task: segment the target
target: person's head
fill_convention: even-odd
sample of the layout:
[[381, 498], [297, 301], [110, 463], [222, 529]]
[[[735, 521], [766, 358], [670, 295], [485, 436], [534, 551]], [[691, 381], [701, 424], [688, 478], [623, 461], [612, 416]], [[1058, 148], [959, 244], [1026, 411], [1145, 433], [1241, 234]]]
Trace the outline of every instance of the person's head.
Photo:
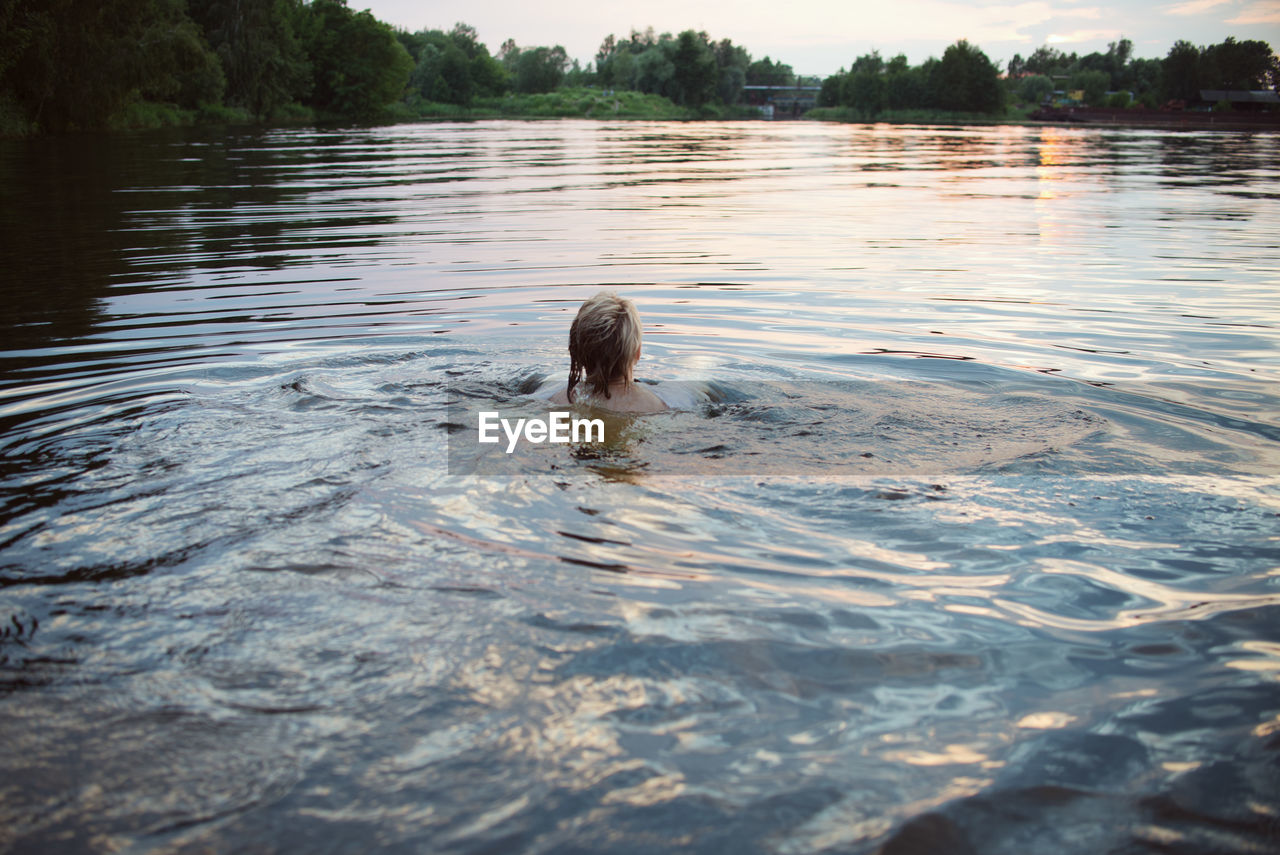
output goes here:
[[598, 394], [608, 398], [610, 383], [630, 383], [633, 379], [632, 371], [641, 354], [641, 326], [638, 313], [633, 303], [610, 292], [601, 292], [584, 301], [571, 325], [569, 338], [570, 370], [567, 393], [569, 400], [573, 401], [574, 387], [584, 381], [589, 394]]

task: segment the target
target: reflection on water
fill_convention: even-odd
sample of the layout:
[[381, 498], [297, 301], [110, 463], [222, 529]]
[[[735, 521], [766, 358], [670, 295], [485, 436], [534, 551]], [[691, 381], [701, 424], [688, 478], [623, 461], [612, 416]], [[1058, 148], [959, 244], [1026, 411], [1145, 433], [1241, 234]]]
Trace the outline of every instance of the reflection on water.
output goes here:
[[[206, 131], [0, 143], [6, 349], [0, 355], [0, 729], [0, 848], [15, 851], [215, 850], [921, 852], [1268, 851], [1276, 846], [1279, 710], [1276, 271], [1280, 268], [1280, 140], [1273, 135], [1023, 128], [497, 122], [213, 135]], [[582, 299], [603, 286], [636, 299], [647, 327], [641, 375], [681, 405], [671, 413], [619, 423], [619, 442], [599, 452], [552, 446], [482, 454], [459, 425], [458, 404], [542, 413], [538, 387], [564, 376], [567, 326]]]

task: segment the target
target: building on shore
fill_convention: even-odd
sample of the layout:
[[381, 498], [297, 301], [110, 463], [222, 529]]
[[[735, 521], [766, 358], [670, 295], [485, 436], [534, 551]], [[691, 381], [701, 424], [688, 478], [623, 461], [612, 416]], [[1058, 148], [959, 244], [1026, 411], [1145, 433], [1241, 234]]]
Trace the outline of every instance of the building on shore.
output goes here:
[[743, 87], [745, 103], [757, 108], [766, 119], [782, 119], [797, 118], [816, 106], [818, 94], [821, 90], [821, 85], [808, 82], [798, 82], [792, 85], [747, 85]]

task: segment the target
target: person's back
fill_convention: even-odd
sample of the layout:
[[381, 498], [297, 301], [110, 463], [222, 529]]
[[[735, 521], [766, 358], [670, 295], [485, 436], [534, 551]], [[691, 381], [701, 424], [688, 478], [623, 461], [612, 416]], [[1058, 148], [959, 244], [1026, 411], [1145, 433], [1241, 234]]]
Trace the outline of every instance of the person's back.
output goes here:
[[569, 339], [570, 371], [567, 386], [553, 395], [550, 402], [559, 405], [585, 403], [617, 412], [643, 414], [665, 411], [668, 406], [652, 391], [634, 382], [634, 368], [641, 355], [641, 323], [633, 303], [610, 292], [601, 292], [584, 302], [571, 326]]

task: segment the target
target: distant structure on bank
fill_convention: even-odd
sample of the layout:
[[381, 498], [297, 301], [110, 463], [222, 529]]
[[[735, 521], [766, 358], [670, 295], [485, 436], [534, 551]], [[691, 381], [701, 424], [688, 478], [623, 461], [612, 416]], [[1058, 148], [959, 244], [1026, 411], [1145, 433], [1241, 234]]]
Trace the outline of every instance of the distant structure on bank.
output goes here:
[[[1147, 125], [1170, 127], [1217, 127], [1243, 129], [1254, 128], [1280, 128], [1280, 94], [1272, 90], [1222, 90], [1200, 89], [1195, 99], [1173, 99], [1156, 108], [1146, 108], [1139, 106], [1115, 107], [1093, 107], [1082, 105], [1079, 92], [1054, 92], [1029, 118], [1042, 121], [1102, 124]], [[1117, 93], [1131, 97], [1132, 93]]]
[[815, 106], [822, 86], [807, 78], [798, 78], [796, 83], [791, 85], [745, 85], [743, 89], [745, 102], [749, 105], [758, 108], [765, 119], [785, 119], [798, 118]]
[[1232, 110], [1251, 111], [1275, 110], [1280, 104], [1280, 95], [1271, 90], [1206, 90], [1199, 91], [1200, 99], [1204, 104], [1215, 105], [1225, 103], [1229, 104]]

